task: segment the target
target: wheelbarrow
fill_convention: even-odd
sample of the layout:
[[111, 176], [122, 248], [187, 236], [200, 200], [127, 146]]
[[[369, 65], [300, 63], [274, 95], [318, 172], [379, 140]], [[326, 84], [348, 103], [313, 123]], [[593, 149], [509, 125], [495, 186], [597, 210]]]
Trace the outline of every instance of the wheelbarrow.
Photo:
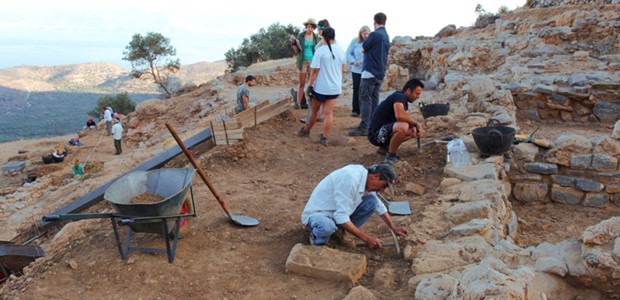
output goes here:
[[[176, 246], [183, 227], [187, 226], [185, 218], [196, 216], [194, 209], [194, 199], [191, 184], [196, 171], [188, 168], [180, 168], [176, 169], [161, 169], [149, 171], [138, 171], [130, 173], [113, 183], [104, 194], [104, 199], [115, 209], [116, 213], [82, 214], [47, 215], [42, 218], [44, 222], [104, 218], [109, 218], [112, 224], [118, 249], [122, 259], [126, 260], [130, 251], [161, 253], [167, 253], [169, 263], [173, 262], [176, 250]], [[160, 234], [165, 238], [166, 249], [134, 247], [130, 246], [133, 232]], [[152, 203], [133, 203], [135, 198], [145, 193], [163, 197], [162, 200]], [[126, 239], [123, 245], [119, 236], [118, 225], [128, 226]], [[169, 238], [173, 237], [172, 244]]]

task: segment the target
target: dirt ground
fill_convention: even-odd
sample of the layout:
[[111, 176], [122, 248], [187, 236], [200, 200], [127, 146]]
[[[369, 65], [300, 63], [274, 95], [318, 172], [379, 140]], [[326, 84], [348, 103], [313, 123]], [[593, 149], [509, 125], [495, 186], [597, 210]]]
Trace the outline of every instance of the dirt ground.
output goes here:
[[[193, 155], [206, 172], [217, 191], [227, 203], [233, 213], [259, 219], [260, 225], [249, 228], [236, 226], [230, 222], [210, 191], [197, 175], [194, 179], [193, 186], [197, 217], [190, 220], [190, 231], [178, 243], [174, 263], [168, 263], [165, 255], [130, 251], [127, 261], [120, 259], [110, 221], [106, 219], [87, 220], [69, 223], [63, 229], [67, 244], [50, 242], [59, 228], [53, 229], [34, 242], [49, 246], [47, 255], [25, 269], [25, 280], [12, 280], [1, 291], [1, 299], [73, 299], [77, 298], [152, 299], [178, 298], [183, 299], [343, 299], [353, 285], [347, 283], [331, 282], [285, 273], [285, 262], [292, 247], [298, 243], [307, 243], [308, 236], [300, 221], [300, 215], [312, 190], [321, 179], [335, 169], [355, 162], [368, 166], [383, 160], [364, 137], [349, 138], [344, 133], [354, 125], [360, 120], [349, 116], [349, 108], [341, 106], [335, 112], [335, 126], [327, 149], [317, 143], [323, 124], [318, 123], [308, 138], [298, 138], [296, 133], [302, 125], [299, 121], [305, 114], [305, 110], [290, 110], [254, 128], [247, 129], [244, 141], [230, 147], [202, 144], [192, 150]], [[404, 162], [396, 168], [401, 176], [392, 201], [408, 201], [413, 211], [412, 216], [394, 217], [396, 224], [409, 228], [410, 236], [400, 240], [400, 246], [411, 245], [414, 250], [426, 240], [437, 239], [450, 228], [444, 219], [436, 213], [441, 200], [439, 189], [446, 157], [445, 145], [431, 145], [420, 153], [413, 140], [403, 145], [399, 153]], [[514, 201], [513, 206], [520, 220], [518, 245], [525, 246], [536, 245], [544, 241], [555, 243], [568, 238], [578, 238], [585, 228], [620, 213], [615, 206], [599, 209], [551, 204], [526, 206]], [[415, 292], [406, 285], [414, 275], [409, 264], [392, 247], [377, 251], [333, 245], [339, 250], [365, 254], [368, 259], [368, 271], [358, 284], [371, 288], [379, 299], [412, 298]], [[99, 130], [82, 137], [85, 147], [72, 148], [68, 159], [47, 172], [60, 185], [71, 182], [70, 163], [74, 157], [91, 161], [93, 168], [104, 169], [104, 176], [123, 173], [147, 158], [137, 154], [136, 145], [125, 144], [122, 156], [114, 156], [113, 144], [108, 138], [97, 144], [101, 136]], [[39, 155], [59, 141], [67, 141], [66, 136], [49, 141], [21, 141], [2, 149], [29, 149], [31, 155]], [[140, 233], [133, 238], [132, 246], [163, 248], [164, 240], [162, 235]], [[381, 220], [374, 216], [362, 229], [391, 242], [390, 233]], [[572, 132], [564, 126], [544, 123], [537, 135], [552, 140], [561, 132]], [[412, 182], [425, 186], [426, 193], [420, 196], [405, 192], [405, 185]], [[191, 166], [185, 157], [180, 155], [167, 164], [167, 168]], [[103, 201], [85, 212], [112, 212], [111, 207]], [[584, 130], [583, 134], [609, 133], [609, 128], [596, 127]], [[423, 143], [450, 133], [430, 131]], [[531, 132], [538, 124], [523, 123], [524, 132]], [[255, 90], [257, 95], [274, 89]], [[575, 125], [575, 133], [582, 129], [581, 125]], [[179, 115], [184, 111], [182, 106], [177, 108]]]

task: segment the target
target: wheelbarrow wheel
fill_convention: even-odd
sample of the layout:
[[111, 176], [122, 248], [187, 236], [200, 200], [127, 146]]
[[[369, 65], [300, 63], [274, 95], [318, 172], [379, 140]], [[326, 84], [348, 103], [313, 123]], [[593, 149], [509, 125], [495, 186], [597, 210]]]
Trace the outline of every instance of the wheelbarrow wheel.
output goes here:
[[[185, 199], [183, 204], [179, 213], [181, 215], [189, 214], [193, 214], [194, 212], [194, 207], [192, 206], [192, 202], [190, 196], [188, 195]], [[181, 218], [180, 222], [179, 223], [180, 225], [179, 234], [178, 238], [182, 238], [189, 232], [190, 226], [190, 218]], [[175, 224], [175, 226], [170, 233], [170, 235], [173, 239], [177, 228], [176, 229], [177, 224]]]

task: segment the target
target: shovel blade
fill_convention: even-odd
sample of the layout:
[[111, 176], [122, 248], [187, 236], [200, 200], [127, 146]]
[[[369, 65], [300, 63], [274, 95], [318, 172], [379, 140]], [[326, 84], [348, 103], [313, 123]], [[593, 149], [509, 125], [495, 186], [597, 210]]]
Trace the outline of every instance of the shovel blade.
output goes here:
[[389, 202], [388, 207], [388, 212], [393, 215], [411, 215], [411, 211], [409, 203], [405, 201], [398, 201], [396, 202]]
[[231, 215], [231, 220], [236, 224], [242, 226], [251, 227], [256, 226], [259, 224], [258, 220], [250, 217], [239, 215]]

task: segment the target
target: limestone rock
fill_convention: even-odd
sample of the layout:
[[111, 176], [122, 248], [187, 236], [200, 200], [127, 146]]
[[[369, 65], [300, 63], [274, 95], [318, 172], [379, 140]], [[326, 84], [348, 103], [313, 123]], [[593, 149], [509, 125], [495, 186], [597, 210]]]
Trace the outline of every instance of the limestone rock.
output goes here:
[[446, 210], [446, 216], [449, 221], [454, 224], [460, 224], [476, 218], [487, 218], [489, 215], [491, 205], [489, 201], [484, 200], [482, 201], [478, 201], [466, 203], [458, 203], [451, 207]]
[[405, 185], [405, 190], [408, 192], [415, 193], [413, 194], [419, 195], [423, 195], [425, 194], [425, 190], [424, 186], [421, 185], [416, 183], [410, 182]]
[[520, 143], [517, 145], [513, 146], [513, 148], [514, 158], [519, 161], [528, 162], [534, 162], [537, 154], [538, 154], [539, 150], [537, 146], [531, 143]]
[[381, 268], [375, 272], [373, 279], [373, 287], [380, 288], [388, 288], [386, 289], [393, 288], [396, 284], [396, 274], [394, 269], [388, 268]]
[[583, 233], [582, 237], [584, 244], [594, 244], [599, 245], [606, 244], [614, 240], [620, 236], [620, 217], [615, 217], [603, 221], [596, 225], [588, 227]]
[[536, 266], [535, 264], [536, 271], [541, 272], [558, 275], [563, 278], [568, 271], [568, 267], [565, 262], [558, 258], [554, 257], [542, 257], [536, 261]]
[[366, 288], [362, 286], [357, 286], [353, 288], [352, 288], [345, 298], [342, 300], [373, 300], [377, 299], [371, 291]]
[[460, 167], [454, 167], [450, 165], [446, 165], [445, 171], [447, 175], [460, 179], [464, 181], [474, 181], [484, 179], [497, 179], [497, 175], [495, 171], [494, 165], [489, 163], [484, 163], [470, 166]]
[[296, 244], [291, 251], [287, 259], [285, 267], [286, 272], [289, 272], [330, 281], [338, 281], [355, 283], [362, 277], [366, 270], [367, 264], [365, 255], [344, 252], [322, 246], [309, 246], [300, 244]]
[[490, 298], [499, 299], [527, 299], [527, 295], [528, 287], [531, 286], [534, 280], [534, 271], [527, 267], [523, 267], [515, 269], [511, 268], [503, 262], [493, 257], [487, 257], [479, 264], [467, 269], [460, 279], [461, 299], [486, 299]]
[[427, 300], [444, 299], [449, 299], [456, 294], [456, 289], [459, 283], [457, 279], [448, 275], [443, 274], [433, 277], [428, 277], [421, 280], [416, 286], [415, 299]]
[[620, 140], [620, 120], [618, 120], [615, 124], [612, 132], [611, 137], [617, 140]]
[[453, 268], [470, 264], [479, 261], [487, 255], [492, 249], [490, 245], [480, 236], [470, 236], [451, 241], [430, 241], [419, 251], [412, 264], [412, 271], [417, 274], [431, 273], [443, 271]]
[[562, 135], [556, 139], [554, 143], [555, 147], [547, 152], [544, 157], [546, 161], [550, 163], [554, 163], [559, 165], [569, 167], [571, 155], [576, 154], [587, 154], [592, 152], [592, 142], [588, 138], [578, 135]]
[[513, 196], [518, 200], [524, 202], [544, 202], [549, 191], [549, 187], [546, 183], [540, 182], [518, 182], [514, 184], [513, 192]]

